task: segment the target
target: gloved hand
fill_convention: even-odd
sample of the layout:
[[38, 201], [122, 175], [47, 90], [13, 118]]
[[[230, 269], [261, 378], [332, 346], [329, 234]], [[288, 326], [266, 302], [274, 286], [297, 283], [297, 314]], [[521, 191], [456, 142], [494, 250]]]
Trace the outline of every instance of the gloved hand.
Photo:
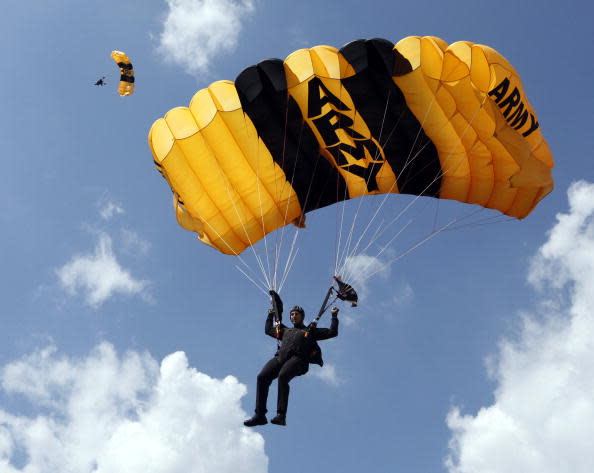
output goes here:
[[276, 318], [275, 315], [275, 310], [271, 308], [268, 310], [267, 320], [271, 322], [274, 322]]
[[277, 307], [279, 313], [277, 314], [279, 319], [282, 317], [283, 307], [283, 303], [278, 293], [273, 290], [270, 290], [269, 293], [274, 302], [273, 303], [273, 309], [275, 304], [276, 304], [276, 309]]

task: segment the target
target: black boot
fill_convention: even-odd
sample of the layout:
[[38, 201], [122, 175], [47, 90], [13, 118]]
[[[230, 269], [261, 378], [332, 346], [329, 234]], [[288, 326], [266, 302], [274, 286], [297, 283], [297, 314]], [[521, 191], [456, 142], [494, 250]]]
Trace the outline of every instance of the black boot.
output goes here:
[[286, 425], [286, 417], [284, 414], [278, 413], [272, 420], [271, 418], [271, 423], [274, 424], [284, 426]]
[[248, 427], [252, 427], [262, 425], [264, 425], [268, 423], [266, 416], [263, 414], [255, 414], [254, 416], [249, 419], [244, 421], [244, 425]]

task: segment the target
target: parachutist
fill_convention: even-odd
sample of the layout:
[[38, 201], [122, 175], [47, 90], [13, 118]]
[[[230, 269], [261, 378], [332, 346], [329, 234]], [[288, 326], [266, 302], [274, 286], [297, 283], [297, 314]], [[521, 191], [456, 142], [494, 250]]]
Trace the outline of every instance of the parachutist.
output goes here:
[[[317, 364], [323, 366], [321, 350], [317, 342], [338, 336], [338, 308], [334, 307], [331, 312], [332, 316], [330, 328], [317, 328], [316, 324], [304, 325], [305, 311], [299, 306], [295, 306], [291, 309], [290, 318], [294, 327], [290, 328], [279, 322], [275, 328], [276, 309], [270, 309], [265, 325], [265, 333], [281, 342], [275, 355], [264, 365], [257, 378], [257, 387], [255, 415], [244, 422], [245, 426], [252, 427], [266, 424], [267, 402], [269, 388], [273, 380], [278, 378], [277, 414], [270, 422], [277, 425], [286, 425], [286, 416], [290, 388], [289, 383], [294, 377], [303, 375], [308, 372], [310, 363]], [[273, 303], [276, 307], [282, 307], [282, 302], [276, 292], [272, 291]]]
[[102, 86], [106, 85], [105, 76], [104, 76], [97, 80], [94, 85], [97, 86]]

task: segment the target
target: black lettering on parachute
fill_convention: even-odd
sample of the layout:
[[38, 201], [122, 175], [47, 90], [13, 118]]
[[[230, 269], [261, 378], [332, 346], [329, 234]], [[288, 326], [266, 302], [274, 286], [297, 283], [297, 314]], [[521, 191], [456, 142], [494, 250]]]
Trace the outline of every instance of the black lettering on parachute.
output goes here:
[[[526, 123], [529, 114], [531, 120], [529, 129], [523, 132], [522, 136], [527, 137], [540, 126], [534, 115], [528, 112], [528, 108], [524, 105], [521, 94], [517, 86], [508, 94], [510, 86], [510, 82], [508, 78], [504, 78], [500, 83], [491, 90], [488, 94], [498, 105], [500, 109], [504, 109], [502, 113], [509, 125], [516, 130], [520, 130]], [[510, 114], [515, 107], [515, 110]]]
[[315, 77], [308, 83], [308, 117], [310, 118], [318, 116], [322, 114], [322, 107], [329, 102], [335, 109], [345, 111], [350, 110], [348, 106], [342, 102], [339, 98], [332, 94], [326, 87], [319, 78]]
[[[326, 150], [332, 155], [340, 168], [365, 180], [369, 191], [379, 190], [376, 180], [377, 175], [382, 165], [386, 162], [383, 150], [372, 138], [366, 138], [351, 127], [355, 124], [351, 118], [339, 111], [347, 111], [351, 109], [337, 97], [329, 91], [319, 78], [316, 77], [309, 81], [308, 108], [308, 116], [320, 134], [326, 146]], [[342, 142], [336, 131], [342, 130], [353, 139], [354, 145]], [[322, 116], [322, 107], [329, 103], [333, 108]], [[350, 163], [347, 154], [352, 158]]]

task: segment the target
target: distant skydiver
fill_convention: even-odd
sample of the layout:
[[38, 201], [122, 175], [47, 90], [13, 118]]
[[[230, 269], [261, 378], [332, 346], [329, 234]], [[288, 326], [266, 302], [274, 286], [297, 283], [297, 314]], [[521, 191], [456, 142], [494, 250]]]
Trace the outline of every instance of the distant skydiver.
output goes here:
[[245, 426], [251, 427], [267, 424], [267, 401], [269, 388], [273, 380], [278, 378], [277, 414], [270, 422], [277, 425], [286, 425], [286, 415], [290, 388], [289, 383], [294, 377], [307, 374], [310, 362], [323, 366], [322, 353], [317, 341], [329, 339], [338, 336], [338, 307], [333, 307], [331, 312], [332, 316], [330, 328], [317, 328], [317, 320], [305, 327], [304, 322], [304, 310], [298, 306], [291, 308], [290, 319], [293, 324], [292, 328], [286, 327], [281, 321], [283, 305], [279, 295], [274, 291], [270, 291], [273, 301], [273, 308], [269, 310], [265, 326], [265, 333], [279, 341], [278, 349], [274, 357], [267, 362], [257, 376], [257, 387], [255, 415], [244, 422]]
[[105, 82], [106, 77], [104, 76], [97, 80], [94, 85], [97, 86], [102, 86], [106, 85], [106, 80]]

